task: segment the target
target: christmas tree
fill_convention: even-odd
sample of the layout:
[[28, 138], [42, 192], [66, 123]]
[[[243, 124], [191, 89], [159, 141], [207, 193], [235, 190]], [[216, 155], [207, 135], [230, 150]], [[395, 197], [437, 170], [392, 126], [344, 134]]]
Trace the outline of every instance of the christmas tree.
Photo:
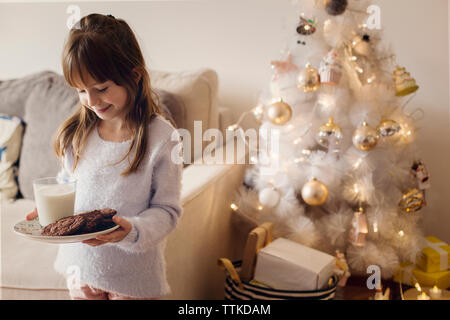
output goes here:
[[[260, 94], [259, 103], [251, 111], [258, 121], [261, 138], [258, 157], [246, 171], [244, 182], [232, 207], [238, 216], [257, 225], [267, 221], [275, 222], [274, 237], [283, 237], [334, 255], [337, 250], [344, 252], [352, 274], [366, 274], [368, 265], [380, 266], [382, 278], [391, 278], [401, 262], [408, 261], [415, 262], [423, 241], [420, 225], [421, 215], [426, 204], [425, 191], [429, 186], [428, 173], [416, 150], [414, 141], [421, 109], [408, 110], [407, 106], [419, 88], [406, 69], [397, 65], [396, 58], [389, 46], [382, 43], [382, 32], [377, 23], [377, 7], [363, 1], [331, 0], [297, 0], [296, 18], [289, 30], [289, 41], [278, 60], [271, 62], [273, 74], [268, 87]], [[276, 132], [279, 138], [277, 152], [271, 153], [267, 145], [271, 143], [264, 132]], [[239, 123], [233, 126], [233, 130], [239, 128]]]

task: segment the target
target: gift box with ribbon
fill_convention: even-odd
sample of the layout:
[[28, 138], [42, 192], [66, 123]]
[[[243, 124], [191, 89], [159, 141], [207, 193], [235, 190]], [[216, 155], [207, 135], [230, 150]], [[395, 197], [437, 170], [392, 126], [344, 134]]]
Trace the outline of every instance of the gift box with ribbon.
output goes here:
[[400, 283], [414, 287], [417, 281], [422, 287], [431, 287], [436, 286], [441, 289], [446, 289], [450, 287], [450, 271], [445, 271], [429, 273], [425, 272], [412, 263], [401, 263], [398, 269], [395, 273], [393, 280], [396, 282]]
[[446, 271], [449, 267], [450, 251], [450, 246], [446, 243], [435, 237], [431, 236], [427, 236], [425, 239], [426, 243], [426, 247], [422, 249], [422, 253], [417, 261], [417, 266], [422, 270], [429, 273], [434, 272]]

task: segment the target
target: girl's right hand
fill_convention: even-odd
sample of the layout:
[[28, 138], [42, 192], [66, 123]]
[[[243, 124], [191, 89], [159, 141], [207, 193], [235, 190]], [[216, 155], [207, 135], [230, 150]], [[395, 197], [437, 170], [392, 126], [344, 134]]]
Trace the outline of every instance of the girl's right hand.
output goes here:
[[38, 215], [37, 208], [34, 208], [34, 209], [31, 213], [27, 214], [26, 219], [27, 220], [33, 220], [38, 217]]

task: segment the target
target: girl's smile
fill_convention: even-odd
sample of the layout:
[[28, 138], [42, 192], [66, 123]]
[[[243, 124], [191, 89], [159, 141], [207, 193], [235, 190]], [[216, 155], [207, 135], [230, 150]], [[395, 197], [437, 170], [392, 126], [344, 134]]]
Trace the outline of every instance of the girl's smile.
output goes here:
[[107, 111], [112, 105], [111, 104], [105, 108], [101, 109], [97, 108], [94, 108], [94, 111], [97, 113], [103, 113]]

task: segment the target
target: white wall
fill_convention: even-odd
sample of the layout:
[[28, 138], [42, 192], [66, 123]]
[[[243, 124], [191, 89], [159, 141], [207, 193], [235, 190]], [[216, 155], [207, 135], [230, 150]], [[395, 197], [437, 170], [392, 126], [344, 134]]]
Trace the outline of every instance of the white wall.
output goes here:
[[[28, 3], [0, 3], [0, 79], [18, 77], [45, 69], [50, 69], [60, 72], [60, 55], [64, 39], [67, 33], [66, 21], [68, 16], [66, 10], [69, 4], [79, 4], [82, 15], [94, 12], [112, 14], [129, 22], [141, 42], [148, 64], [152, 69], [169, 70], [180, 70], [210, 67], [218, 72], [220, 80], [220, 97], [222, 104], [233, 109], [236, 116], [254, 106], [259, 92], [267, 86], [270, 75], [270, 61], [279, 58], [287, 37], [286, 20], [292, 11], [291, 0], [237, 0], [205, 1], [100, 2]], [[427, 195], [429, 207], [423, 214], [426, 233], [435, 235], [450, 242], [450, 211], [449, 207], [450, 157], [449, 70], [449, 31], [448, 22], [450, 14], [446, 0], [377, 0], [382, 9], [382, 24], [385, 31], [385, 38], [393, 45], [399, 64], [406, 66], [422, 87], [409, 107], [422, 107], [426, 113], [418, 143], [432, 176], [432, 189]]]

